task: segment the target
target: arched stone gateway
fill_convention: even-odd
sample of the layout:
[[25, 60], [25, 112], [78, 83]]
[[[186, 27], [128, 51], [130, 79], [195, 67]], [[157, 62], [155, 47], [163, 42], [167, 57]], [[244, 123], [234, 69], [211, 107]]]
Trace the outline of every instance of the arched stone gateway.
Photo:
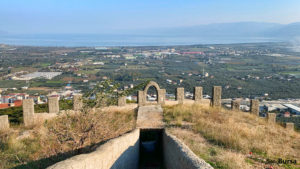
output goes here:
[[151, 86], [155, 87], [157, 91], [161, 89], [160, 88], [159, 85], [155, 82], [154, 81], [150, 81], [145, 87], [144, 90], [146, 93]]
[[150, 87], [152, 86], [156, 89], [157, 93], [157, 104], [163, 105], [165, 102], [165, 98], [166, 90], [164, 89], [160, 89], [159, 85], [155, 82], [154, 81], [150, 81], [145, 87], [143, 91], [138, 91], [138, 105], [141, 106], [147, 105], [150, 104], [154, 104], [149, 102], [148, 102], [146, 98], [147, 97], [147, 93]]

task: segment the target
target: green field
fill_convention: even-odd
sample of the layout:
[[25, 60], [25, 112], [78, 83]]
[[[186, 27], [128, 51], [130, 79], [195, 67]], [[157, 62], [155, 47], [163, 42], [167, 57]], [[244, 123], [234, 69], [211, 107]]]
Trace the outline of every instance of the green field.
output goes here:
[[8, 80], [0, 80], [0, 88], [13, 88], [11, 87], [19, 88], [25, 86], [26, 86], [26, 81], [9, 80]]

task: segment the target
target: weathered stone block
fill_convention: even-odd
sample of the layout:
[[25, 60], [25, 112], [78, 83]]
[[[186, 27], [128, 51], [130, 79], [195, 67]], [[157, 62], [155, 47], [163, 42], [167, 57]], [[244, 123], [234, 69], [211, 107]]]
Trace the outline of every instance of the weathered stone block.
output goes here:
[[215, 107], [221, 107], [221, 99], [222, 87], [220, 86], [215, 86], [213, 87], [212, 96], [213, 96], [212, 101], [212, 106]]
[[8, 115], [3, 115], [1, 116], [0, 117], [0, 131], [3, 130], [1, 131], [9, 129], [9, 124]]
[[144, 93], [144, 91], [138, 91], [138, 105], [141, 106], [145, 105], [146, 103], [146, 97]]
[[22, 104], [23, 110], [23, 118], [25, 126], [29, 126], [34, 124], [34, 103], [33, 99], [24, 99], [22, 103], [24, 104]]
[[268, 114], [267, 118], [269, 123], [276, 123], [276, 113], [268, 113]]
[[195, 87], [194, 90], [194, 100], [197, 102], [201, 101], [203, 98], [203, 88], [201, 87]]
[[48, 97], [48, 101], [49, 113], [53, 113], [58, 114], [59, 112], [59, 97]]
[[159, 89], [158, 92], [158, 104], [164, 105], [165, 103], [166, 93], [166, 89]]
[[181, 88], [176, 88], [176, 99], [178, 102], [178, 104], [182, 104], [184, 100], [184, 88], [179, 87]]
[[295, 126], [294, 128], [294, 123], [290, 122], [288, 122], [287, 124], [286, 122], [286, 127], [285, 125], [286, 129], [290, 130], [294, 130]]
[[259, 100], [255, 99], [252, 99], [250, 105], [250, 110], [251, 114], [255, 114], [255, 115], [259, 116]]
[[231, 105], [232, 110], [235, 111], [239, 111], [240, 109], [240, 100], [232, 100]]
[[83, 107], [82, 94], [77, 94], [73, 96], [73, 108], [75, 111], [79, 111], [82, 110]]
[[126, 104], [126, 96], [120, 96], [118, 99], [118, 106], [125, 106]]

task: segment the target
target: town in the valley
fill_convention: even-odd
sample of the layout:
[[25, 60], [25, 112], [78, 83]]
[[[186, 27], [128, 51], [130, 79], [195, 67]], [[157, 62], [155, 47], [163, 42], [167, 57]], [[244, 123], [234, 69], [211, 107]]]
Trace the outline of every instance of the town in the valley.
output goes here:
[[[185, 87], [185, 98], [193, 99], [193, 86], [203, 86], [204, 98], [211, 98], [211, 87], [215, 85], [222, 86], [222, 102], [225, 107], [231, 108], [231, 100], [241, 99], [241, 110], [249, 111], [250, 99], [260, 99], [260, 115], [264, 117], [267, 112], [276, 112], [278, 120], [295, 122], [296, 126], [300, 127], [300, 66], [300, 54], [292, 44], [286, 43], [251, 43], [247, 44], [209, 45], [132, 47], [36, 47], [0, 45], [0, 115], [13, 108], [21, 107], [23, 99], [33, 98], [37, 105], [47, 104], [47, 96], [59, 96], [60, 100], [71, 100], [76, 93], [85, 93], [103, 81], [109, 81], [120, 84], [116, 92], [131, 89], [143, 82], [149, 80], [157, 81], [159, 85], [167, 89], [166, 99], [175, 100], [175, 88], [180, 87]], [[132, 93], [126, 97], [128, 102], [137, 102], [137, 93]], [[147, 96], [149, 100], [155, 100], [157, 96], [154, 91]]]

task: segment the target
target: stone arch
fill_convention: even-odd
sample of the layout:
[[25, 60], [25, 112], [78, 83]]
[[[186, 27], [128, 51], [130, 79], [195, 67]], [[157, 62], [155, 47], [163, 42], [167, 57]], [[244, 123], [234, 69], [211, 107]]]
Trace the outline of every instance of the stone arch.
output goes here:
[[145, 86], [144, 91], [146, 93], [147, 93], [149, 88], [152, 86], [156, 88], [157, 91], [161, 90], [160, 89], [159, 85], [155, 82], [153, 81], [151, 81]]
[[[148, 102], [154, 103], [158, 101], [158, 91], [156, 87], [152, 86], [150, 86], [147, 91], [143, 91], [145, 92], [146, 100]], [[149, 94], [149, 99], [148, 97]]]
[[147, 98], [147, 95], [149, 88], [153, 86], [155, 88], [157, 96], [156, 95], [157, 100], [156, 100], [158, 104], [158, 102], [160, 97], [160, 93], [159, 90], [160, 92], [160, 87], [159, 86], [156, 82], [152, 81], [150, 81], [145, 87], [144, 89], [145, 101], [148, 102], [146, 96]]
[[165, 102], [165, 96], [166, 90], [164, 89], [160, 89], [159, 85], [155, 82], [154, 81], [150, 81], [145, 87], [143, 91], [139, 91], [138, 94], [138, 103], [140, 106], [149, 104], [147, 102], [146, 96], [147, 96], [148, 89], [152, 86], [156, 89], [157, 93], [157, 104], [164, 104]]

